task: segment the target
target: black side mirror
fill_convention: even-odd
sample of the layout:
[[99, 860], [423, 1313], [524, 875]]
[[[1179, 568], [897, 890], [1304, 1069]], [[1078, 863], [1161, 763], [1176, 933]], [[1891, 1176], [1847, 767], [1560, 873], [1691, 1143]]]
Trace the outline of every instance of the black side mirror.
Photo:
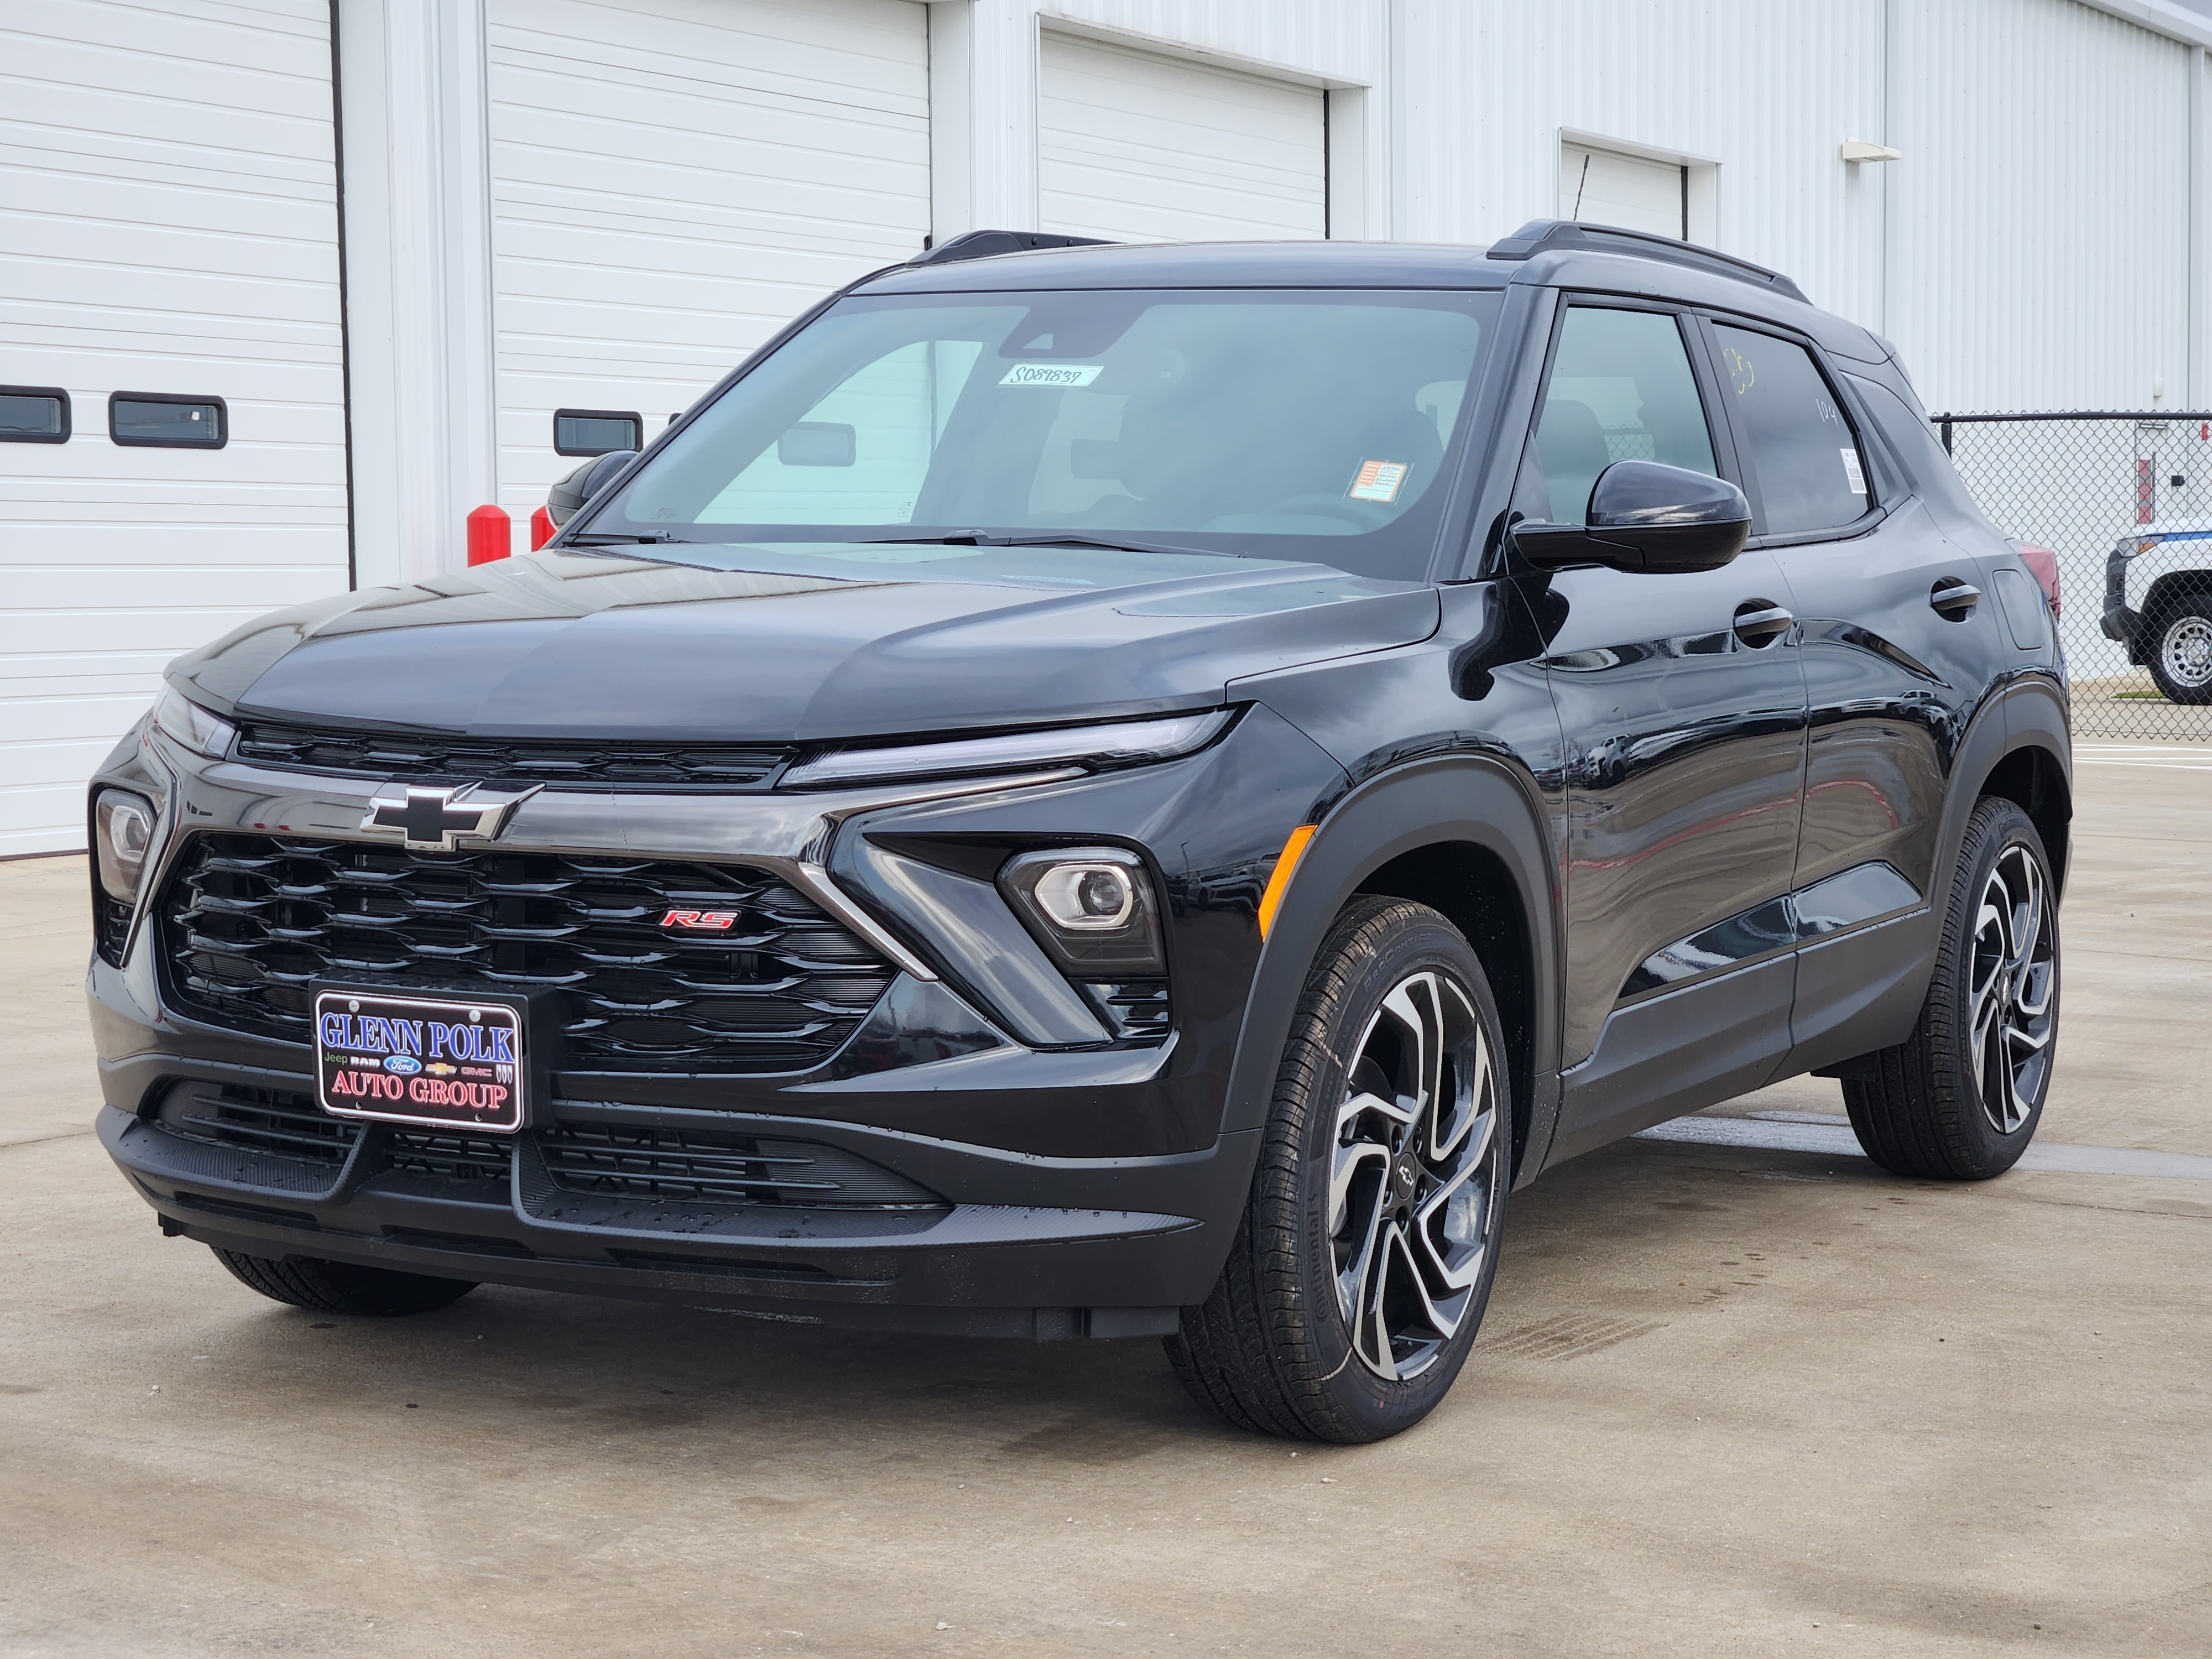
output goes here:
[[635, 449], [610, 452], [586, 461], [550, 489], [547, 503], [548, 513], [556, 526], [562, 526], [595, 494], [637, 457]]
[[1584, 526], [1523, 521], [1513, 528], [1514, 543], [1532, 565], [1541, 570], [1595, 563], [1626, 571], [1650, 574], [1706, 570], [1724, 567], [1741, 552], [1749, 535], [1752, 517], [1745, 495], [1733, 483], [1694, 471], [1642, 460], [1622, 460], [1607, 466], [1593, 486]]

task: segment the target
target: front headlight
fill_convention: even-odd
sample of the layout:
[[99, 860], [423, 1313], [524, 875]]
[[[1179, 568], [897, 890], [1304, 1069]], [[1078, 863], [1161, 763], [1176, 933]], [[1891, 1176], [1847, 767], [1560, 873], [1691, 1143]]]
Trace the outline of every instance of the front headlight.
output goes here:
[[222, 759], [227, 755], [236, 731], [230, 722], [197, 705], [172, 689], [162, 691], [153, 709], [153, 723], [167, 736], [186, 749], [209, 758]]
[[100, 883], [108, 896], [125, 905], [135, 904], [143, 878], [146, 856], [153, 837], [155, 813], [152, 804], [142, 797], [120, 789], [102, 789], [95, 802], [96, 854]]
[[1193, 752], [1212, 741], [1232, 720], [1236, 710], [1224, 708], [1190, 714], [927, 743], [836, 750], [790, 769], [781, 779], [781, 787], [799, 788], [1065, 766], [1099, 769], [1162, 761]]

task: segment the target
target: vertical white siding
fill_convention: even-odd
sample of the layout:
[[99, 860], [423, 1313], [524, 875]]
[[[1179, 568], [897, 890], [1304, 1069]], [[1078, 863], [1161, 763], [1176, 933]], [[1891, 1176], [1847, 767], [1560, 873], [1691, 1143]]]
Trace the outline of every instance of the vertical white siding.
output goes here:
[[[167, 0], [157, 8], [75, 0], [0, 6], [0, 383], [62, 386], [72, 394], [75, 435], [66, 445], [0, 445], [0, 855], [83, 845], [83, 779], [157, 692], [161, 665], [266, 609], [343, 589], [347, 580], [345, 475], [328, 17], [325, 0]], [[231, 437], [221, 450], [123, 447], [108, 441], [106, 398], [116, 390], [221, 396], [228, 404]]]
[[1893, 164], [1888, 328], [1931, 410], [2149, 409], [2154, 375], [2164, 376], [2168, 406], [2179, 407], [2188, 371], [2189, 47], [2071, 0], [1898, 0], [1891, 141], [1905, 156]]

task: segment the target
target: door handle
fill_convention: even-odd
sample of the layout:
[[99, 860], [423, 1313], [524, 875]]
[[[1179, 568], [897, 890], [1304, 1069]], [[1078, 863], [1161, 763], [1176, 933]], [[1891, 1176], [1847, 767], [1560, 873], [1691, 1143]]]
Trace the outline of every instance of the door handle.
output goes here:
[[1969, 618], [1980, 602], [1983, 595], [1978, 588], [1955, 576], [1944, 576], [1932, 586], [1929, 599], [1931, 608], [1949, 620], [1963, 622]]
[[1796, 618], [1789, 610], [1767, 599], [1749, 599], [1739, 605], [1734, 613], [1733, 631], [1747, 646], [1762, 647], [1787, 635], [1794, 625]]

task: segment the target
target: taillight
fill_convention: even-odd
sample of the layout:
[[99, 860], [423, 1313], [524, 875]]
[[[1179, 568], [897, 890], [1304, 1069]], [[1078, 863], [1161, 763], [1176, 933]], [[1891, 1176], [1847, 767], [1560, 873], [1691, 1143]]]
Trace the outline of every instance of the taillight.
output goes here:
[[2053, 550], [2043, 546], [2016, 540], [2013, 544], [2045, 592], [2055, 619], [2063, 612], [2057, 556]]

